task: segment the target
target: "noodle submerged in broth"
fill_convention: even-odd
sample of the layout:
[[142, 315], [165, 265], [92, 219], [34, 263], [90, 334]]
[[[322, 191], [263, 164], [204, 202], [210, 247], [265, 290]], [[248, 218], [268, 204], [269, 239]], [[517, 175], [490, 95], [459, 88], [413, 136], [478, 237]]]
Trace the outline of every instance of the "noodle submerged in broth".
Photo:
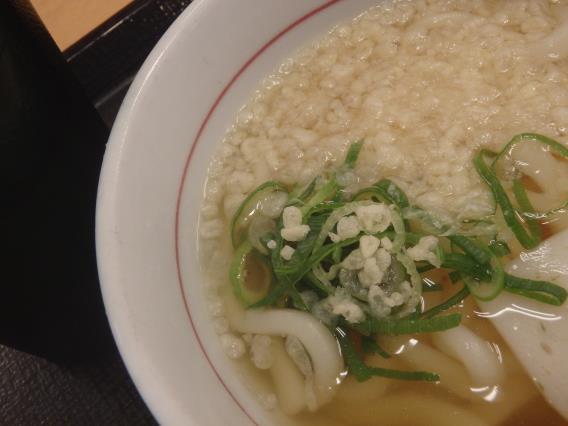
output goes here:
[[[538, 323], [544, 336], [550, 319], [564, 320], [568, 265], [554, 253], [567, 242], [568, 163], [565, 136], [568, 119], [568, 64], [559, 43], [568, 25], [568, 5], [551, 1], [455, 1], [386, 1], [304, 49], [266, 80], [251, 102], [240, 111], [210, 170], [200, 221], [201, 254], [208, 283], [205, 294], [220, 341], [264, 407], [275, 412], [275, 420], [296, 424], [401, 425], [500, 425], [565, 424], [563, 400], [551, 396], [563, 384], [527, 364], [524, 341], [536, 341], [545, 355], [568, 349], [558, 342], [527, 331]], [[545, 264], [534, 255], [547, 250], [565, 272], [558, 280], [536, 270]], [[513, 308], [530, 320], [519, 333], [511, 328], [510, 312]], [[547, 364], [537, 356], [533, 364]]]

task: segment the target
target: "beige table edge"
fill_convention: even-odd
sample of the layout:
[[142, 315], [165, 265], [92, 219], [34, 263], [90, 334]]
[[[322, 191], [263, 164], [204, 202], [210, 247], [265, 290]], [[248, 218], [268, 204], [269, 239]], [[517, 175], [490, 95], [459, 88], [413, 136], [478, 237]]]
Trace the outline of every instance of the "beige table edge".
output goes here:
[[131, 0], [31, 0], [31, 2], [54, 39], [61, 50], [64, 50], [79, 40], [85, 35], [133, 1]]

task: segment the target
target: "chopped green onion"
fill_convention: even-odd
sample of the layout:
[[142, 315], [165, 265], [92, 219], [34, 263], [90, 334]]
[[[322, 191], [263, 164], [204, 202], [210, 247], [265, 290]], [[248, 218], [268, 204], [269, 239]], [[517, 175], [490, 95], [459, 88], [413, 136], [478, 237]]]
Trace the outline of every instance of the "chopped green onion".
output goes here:
[[[326, 201], [341, 202], [342, 198], [340, 191], [342, 187], [337, 181], [336, 174], [333, 174], [329, 181], [306, 200], [304, 205], [300, 208], [302, 215], [306, 215], [311, 209], [321, 203]], [[351, 145], [348, 151], [343, 167], [350, 169], [354, 167], [363, 143], [363, 140], [359, 140]]]
[[434, 373], [418, 371], [406, 371], [387, 369], [367, 366], [358, 355], [353, 345], [347, 336], [342, 332], [337, 332], [338, 338], [342, 351], [343, 356], [347, 365], [349, 373], [353, 375], [357, 381], [362, 382], [367, 380], [375, 376], [402, 380], [423, 381], [435, 382], [439, 381], [439, 376]]
[[308, 272], [304, 277], [306, 282], [314, 288], [314, 289], [327, 296], [334, 294], [334, 287], [331, 286], [323, 282], [316, 276], [313, 271]]
[[396, 255], [396, 259], [405, 269], [410, 278], [410, 283], [413, 291], [411, 295], [403, 305], [401, 305], [395, 315], [398, 319], [415, 311], [415, 306], [419, 303], [422, 292], [422, 279], [418, 273], [414, 261], [405, 254], [401, 252]]
[[365, 206], [371, 204], [367, 201], [360, 201], [358, 202], [351, 202], [344, 205], [332, 211], [321, 228], [318, 235], [314, 245], [314, 251], [315, 251], [322, 247], [325, 242], [328, 238], [329, 234], [334, 228], [341, 218], [355, 212], [356, 208], [360, 206]]
[[488, 167], [484, 160], [485, 150], [481, 150], [474, 158], [474, 165], [478, 173], [491, 189], [496, 202], [500, 207], [505, 221], [523, 247], [528, 249], [533, 248], [540, 242], [539, 235], [529, 234], [520, 221], [515, 210], [512, 205], [510, 200], [494, 172]]
[[341, 262], [342, 258], [342, 248], [339, 246], [337, 246], [333, 249], [332, 254], [332, 261], [334, 264], [338, 264]]
[[470, 238], [466, 237], [462, 235], [452, 235], [447, 238], [456, 246], [462, 249], [464, 253], [468, 255], [475, 260], [478, 264], [485, 264], [489, 261], [491, 257], [491, 253], [485, 247], [481, 247], [476, 241]]
[[550, 210], [543, 212], [537, 212], [519, 211], [518, 214], [524, 218], [530, 219], [541, 220], [552, 218], [551, 217], [560, 213], [565, 214], [568, 210], [568, 201], [560, 206]]
[[311, 216], [318, 214], [329, 214], [335, 210], [346, 205], [342, 202], [332, 201], [327, 201], [318, 204], [308, 211], [305, 217], [305, 221], [307, 222]]
[[[520, 208], [524, 214], [534, 214], [535, 210], [531, 203], [527, 193], [520, 179], [513, 179], [513, 193], [518, 204]], [[531, 234], [535, 236], [540, 241], [542, 237], [542, 233], [541, 226], [535, 218], [523, 216], [529, 230]]]
[[361, 190], [353, 197], [353, 201], [357, 201], [369, 199], [374, 199], [380, 202], [395, 205], [400, 209], [406, 208], [410, 205], [406, 195], [395, 183], [388, 179], [383, 179], [370, 187], [367, 187]]
[[306, 186], [300, 186], [298, 185], [290, 192], [288, 201], [286, 205], [288, 206], [295, 205], [303, 205], [308, 198], [312, 195], [315, 189], [317, 178], [315, 178]]
[[461, 278], [467, 286], [471, 293], [475, 297], [482, 300], [490, 300], [496, 297], [502, 289], [552, 305], [562, 305], [566, 299], [567, 293], [564, 288], [552, 283], [544, 281], [539, 281], [516, 277], [505, 273], [496, 255], [491, 258], [489, 269], [479, 264], [469, 256], [458, 253], [446, 253], [446, 258], [443, 267], [455, 270], [450, 275], [450, 279], [457, 281]]
[[421, 274], [432, 270], [437, 268], [433, 265], [429, 264], [425, 264], [423, 265], [417, 266], [417, 272]]
[[357, 192], [353, 198], [353, 201], [359, 201], [371, 199], [384, 203], [391, 204], [393, 203], [392, 199], [388, 195], [385, 190], [376, 186], [372, 186], [359, 190], [361, 191]]
[[267, 242], [266, 236], [273, 236], [275, 229], [275, 223], [273, 220], [261, 215], [257, 215], [251, 219], [248, 227], [247, 238], [248, 240], [255, 249], [264, 255], [270, 254], [266, 246]]
[[442, 267], [460, 272], [463, 275], [469, 276], [479, 280], [485, 280], [490, 279], [490, 273], [487, 268], [479, 264], [473, 259], [467, 255], [460, 253], [445, 253], [445, 258]]
[[421, 231], [428, 234], [441, 236], [445, 235], [452, 230], [451, 226], [445, 223], [439, 218], [432, 214], [418, 207], [412, 206], [402, 209], [402, 215], [404, 219], [418, 221], [420, 225]]
[[538, 134], [534, 133], [522, 133], [513, 137], [500, 152], [496, 156], [493, 152], [494, 159], [491, 166], [494, 170], [496, 163], [505, 155], [509, 155], [513, 147], [521, 142], [526, 141], [535, 141], [548, 146], [559, 155], [565, 158], [568, 158], [568, 148], [556, 141], [543, 135]]
[[348, 151], [344, 162], [344, 166], [348, 168], [354, 168], [358, 158], [360, 152], [363, 145], [363, 141], [362, 139], [355, 142], [350, 146]]
[[494, 255], [498, 257], [502, 257], [507, 255], [511, 253], [511, 251], [509, 247], [506, 242], [499, 240], [491, 240], [488, 247]]
[[343, 240], [336, 243], [330, 243], [325, 245], [321, 247], [317, 250], [313, 250], [312, 254], [307, 262], [311, 265], [320, 262], [326, 258], [331, 254], [332, 255], [338, 249], [349, 246], [358, 242], [360, 240], [356, 237], [354, 237], [349, 239]]
[[[412, 246], [417, 245], [422, 237], [426, 236], [426, 234], [422, 234], [410, 232], [405, 232], [405, 242], [408, 246]], [[389, 234], [387, 231], [387, 236], [392, 239]]]
[[272, 251], [272, 266], [278, 281], [288, 285], [294, 285], [308, 273], [315, 266], [332, 254], [334, 250], [352, 245], [358, 241], [357, 237], [333, 243], [326, 244], [322, 247], [316, 248], [316, 239], [324, 222], [326, 222], [327, 215], [315, 215], [310, 217], [308, 224], [310, 227], [310, 231], [305, 239], [299, 242], [291, 259], [284, 263], [279, 253], [282, 243], [281, 238], [276, 239], [277, 248]]
[[489, 264], [491, 268], [491, 276], [490, 280], [478, 280], [466, 275], [462, 275], [462, 279], [471, 294], [477, 299], [487, 301], [494, 299], [503, 289], [505, 285], [505, 273], [499, 260], [496, 256], [492, 255]]
[[245, 241], [235, 252], [230, 268], [229, 274], [235, 295], [246, 307], [254, 304], [266, 296], [270, 287], [271, 273], [263, 262], [257, 262], [259, 266], [262, 265], [262, 272], [266, 275], [263, 283], [253, 283], [247, 282], [247, 268], [247, 262], [251, 260], [253, 256], [253, 248], [249, 241]]
[[389, 353], [379, 346], [375, 339], [370, 336], [361, 336], [361, 348], [363, 353], [370, 354], [377, 354], [383, 358], [387, 359], [391, 357]]
[[303, 217], [313, 208], [319, 204], [323, 202], [331, 200], [336, 194], [340, 188], [334, 176], [318, 190], [314, 193], [306, 200], [304, 205], [300, 209]]
[[269, 193], [277, 191], [286, 191], [286, 189], [281, 183], [274, 181], [267, 181], [251, 192], [241, 204], [233, 216], [231, 223], [231, 239], [233, 246], [235, 249], [241, 244], [244, 239], [243, 234], [244, 229], [260, 203]]
[[466, 236], [478, 237], [487, 236], [494, 236], [498, 232], [498, 228], [496, 224], [492, 220], [488, 219], [481, 219], [473, 220], [471, 219], [462, 221], [458, 229], [460, 234]]
[[275, 274], [278, 281], [289, 285], [293, 285], [303, 277], [312, 267], [315, 263], [319, 263], [322, 259], [310, 262], [310, 257], [314, 250], [314, 242], [323, 224], [326, 220], [327, 214], [309, 216], [308, 224], [310, 231], [304, 240], [297, 243], [296, 248], [292, 257], [289, 261], [284, 261], [280, 255], [280, 251], [284, 243], [279, 231], [283, 225], [281, 220], [278, 225], [277, 230], [278, 231], [276, 240], [277, 246], [272, 252], [272, 266]]
[[249, 306], [248, 307], [249, 309], [253, 309], [265, 307], [274, 305], [282, 298], [286, 296], [289, 289], [286, 285], [278, 284], [273, 286], [265, 297]]
[[[513, 137], [494, 159], [491, 165], [491, 169], [495, 172], [497, 162], [506, 155], [510, 155], [515, 145], [525, 141], [533, 141], [547, 146], [558, 155], [564, 159], [568, 159], [568, 148], [561, 143], [553, 139], [540, 134], [532, 133], [522, 133]], [[531, 219], [545, 219], [559, 212], [565, 212], [565, 210], [568, 206], [568, 200], [559, 207], [552, 209], [547, 212], [536, 212], [532, 207], [522, 185], [517, 188], [517, 192], [522, 187], [521, 193], [519, 194], [521, 198], [526, 198], [527, 204], [527, 208], [522, 206], [522, 200], [521, 202], [515, 193], [515, 195], [520, 206], [523, 211], [518, 212], [523, 217]], [[528, 224], [530, 227], [530, 222]]]
[[455, 313], [449, 315], [423, 319], [401, 319], [397, 320], [389, 319], [379, 319], [368, 317], [362, 322], [357, 324], [350, 324], [350, 327], [365, 335], [373, 334], [377, 333], [387, 335], [396, 335], [435, 332], [447, 330], [456, 327], [460, 324], [461, 318], [460, 314]]
[[386, 272], [383, 279], [383, 283], [386, 288], [395, 288], [399, 287], [401, 283], [408, 279], [408, 274], [406, 269], [403, 264], [399, 262], [396, 258], [391, 258], [391, 263]]
[[461, 290], [442, 303], [433, 307], [422, 313], [421, 318], [429, 318], [433, 317], [438, 314], [455, 306], [463, 301], [470, 293], [466, 285]]
[[374, 185], [378, 188], [386, 192], [392, 203], [401, 209], [411, 206], [406, 195], [402, 190], [402, 189], [389, 179], [383, 179]]
[[[513, 179], [513, 193], [521, 210], [515, 210], [512, 205], [496, 175], [496, 165], [505, 155], [510, 155], [514, 146], [524, 141], [534, 141], [547, 146], [558, 155], [568, 159], [568, 149], [562, 144], [546, 136], [534, 133], [523, 133], [514, 136], [498, 154], [485, 150], [480, 151], [474, 160], [474, 164], [479, 174], [487, 183], [493, 192], [496, 203], [500, 206], [506, 222], [525, 249], [534, 248], [541, 240], [541, 230], [537, 220], [546, 218], [554, 214], [565, 211], [568, 206], [568, 200], [561, 206], [546, 212], [536, 212], [532, 205], [524, 187], [519, 179]], [[492, 156], [493, 160], [489, 168], [483, 160], [484, 156]], [[523, 226], [519, 217], [526, 221], [528, 232]]]
[[293, 306], [297, 309], [302, 311], [309, 312], [309, 308], [308, 307], [302, 298], [300, 294], [293, 284], [288, 291], [287, 293], [290, 297]]
[[563, 305], [567, 297], [567, 291], [562, 287], [550, 282], [527, 279], [505, 274], [505, 289], [510, 292], [519, 294], [525, 297], [530, 298], [545, 303], [557, 306]]
[[450, 281], [453, 283], [451, 284], [455, 284], [460, 281], [461, 281], [461, 273], [458, 271], [452, 271], [448, 274]]
[[406, 227], [403, 219], [398, 208], [391, 208], [391, 218], [392, 226], [395, 232], [394, 237], [392, 241], [392, 253], [399, 253], [402, 249], [406, 241]]
[[334, 287], [333, 286], [329, 278], [328, 279], [328, 274], [324, 269], [323, 265], [320, 263], [318, 263], [312, 267], [311, 271], [317, 279], [328, 287], [332, 289]]
[[435, 249], [435, 253], [438, 260], [438, 265], [442, 265], [445, 259], [445, 252], [438, 244]]
[[[276, 223], [259, 220], [256, 211], [264, 200], [276, 191], [288, 191], [281, 183], [270, 181], [256, 188], [239, 207], [231, 222], [231, 239], [236, 251], [230, 267], [230, 282], [239, 301], [248, 308], [272, 306], [310, 311], [300, 290], [314, 290], [319, 301], [335, 293], [338, 288], [355, 299], [367, 316], [361, 323], [349, 324], [344, 320], [338, 320], [340, 325], [361, 334], [362, 353], [377, 354], [387, 359], [390, 355], [376, 343], [376, 335], [394, 335], [439, 332], [457, 327], [462, 319], [459, 313], [442, 314], [460, 303], [470, 294], [480, 300], [491, 300], [504, 290], [553, 305], [561, 305], [567, 299], [567, 290], [553, 283], [514, 277], [505, 273], [498, 258], [511, 253], [506, 243], [496, 239], [497, 230], [493, 217], [455, 222], [409, 204], [406, 194], [393, 182], [385, 178], [351, 197], [338, 181], [339, 173], [351, 174], [362, 147], [363, 140], [354, 143], [349, 147], [344, 164], [326, 180], [317, 177], [307, 185], [295, 187], [288, 195], [287, 205], [297, 205], [302, 213], [302, 222], [309, 226], [309, 232], [302, 241], [286, 242], [281, 235], [283, 220], [282, 215]], [[330, 242], [329, 232], [334, 232], [340, 219], [354, 213], [358, 207], [371, 205], [374, 201], [389, 204], [391, 212], [391, 225], [384, 231], [374, 235], [378, 238], [388, 237], [392, 241], [391, 262], [380, 284], [388, 291], [399, 287], [403, 281], [410, 281], [412, 291], [404, 304], [393, 309], [388, 318], [374, 318], [366, 290], [360, 283], [357, 271], [342, 270], [342, 259], [360, 244], [359, 235], [339, 242]], [[493, 193], [495, 205], [500, 207], [506, 223], [524, 247], [534, 247], [541, 239], [539, 220], [551, 212], [536, 212], [520, 179], [510, 179], [504, 187], [496, 173], [495, 166], [506, 150], [496, 153], [482, 149], [475, 157], [474, 166]], [[465, 286], [444, 301], [422, 313], [420, 297], [423, 291], [437, 291], [442, 289], [441, 284], [419, 274], [437, 268], [424, 262], [416, 262], [408, 256], [406, 249], [419, 243], [421, 237], [435, 235], [448, 238], [451, 251], [446, 253], [439, 245], [435, 251], [443, 269], [447, 268], [451, 282], [463, 282]], [[336, 332], [349, 372], [360, 382], [375, 376], [407, 380], [439, 381], [438, 374], [428, 372], [392, 370], [367, 366], [344, 331], [337, 327]], [[568, 149], [543, 136], [523, 133], [514, 138], [505, 148], [510, 150], [515, 143], [532, 138], [547, 145], [567, 159]], [[294, 247], [294, 253], [288, 261], [282, 258], [281, 251], [286, 243]], [[418, 226], [418, 232], [410, 232], [410, 220]], [[272, 240], [277, 244], [269, 252], [266, 245]], [[554, 209], [555, 214], [568, 206], [568, 200], [562, 208]], [[493, 159], [491, 165], [486, 164], [487, 157]], [[507, 194], [512, 183], [512, 198]]]

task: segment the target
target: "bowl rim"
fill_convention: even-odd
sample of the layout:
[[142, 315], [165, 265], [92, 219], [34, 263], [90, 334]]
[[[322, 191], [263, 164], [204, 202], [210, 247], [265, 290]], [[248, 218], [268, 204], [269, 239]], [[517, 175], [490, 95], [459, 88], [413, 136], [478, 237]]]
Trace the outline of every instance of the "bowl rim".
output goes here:
[[123, 155], [123, 145], [127, 142], [130, 122], [136, 111], [138, 101], [145, 89], [147, 81], [165, 53], [175, 41], [179, 34], [194, 18], [194, 12], [207, 0], [194, 0], [171, 25], [162, 36], [146, 58], [136, 75], [121, 105], [108, 139], [101, 169], [97, 193], [95, 221], [95, 236], [97, 265], [102, 298], [112, 334], [125, 367], [141, 398], [154, 417], [167, 424], [173, 424], [176, 420], [168, 411], [163, 409], [165, 401], [162, 395], [146, 384], [147, 380], [143, 372], [145, 365], [130, 349], [134, 339], [126, 332], [122, 332], [128, 325], [129, 319], [122, 309], [120, 286], [115, 286], [115, 271], [119, 269], [118, 256], [114, 255], [118, 249], [112, 240], [105, 234], [104, 229], [114, 229], [118, 227], [117, 218], [113, 211], [118, 190], [118, 177]]
[[[143, 373], [145, 362], [130, 349], [134, 339], [127, 332], [129, 319], [123, 310], [123, 300], [119, 287], [112, 284], [116, 282], [115, 272], [120, 266], [115, 254], [119, 248], [104, 230], [118, 228], [117, 218], [113, 211], [117, 192], [120, 166], [123, 159], [123, 146], [127, 143], [131, 119], [136, 114], [138, 101], [146, 89], [146, 82], [160, 63], [164, 54], [176, 40], [179, 35], [197, 16], [197, 11], [207, 0], [194, 0], [173, 23], [159, 40], [142, 65], [124, 99], [110, 134], [100, 175], [97, 194], [95, 236], [98, 272], [105, 309], [113, 336], [128, 373], [144, 402], [156, 419], [167, 424], [176, 423], [180, 420], [168, 412], [166, 398], [152, 386], [148, 386], [147, 375]], [[174, 229], [176, 273], [183, 304], [194, 337], [209, 366], [225, 390], [244, 414], [254, 424], [259, 424], [229, 388], [208, 355], [193, 320], [189, 307], [180, 264], [179, 229], [179, 217], [183, 192], [191, 159], [203, 132], [219, 104], [233, 85], [252, 63], [284, 35], [313, 16], [342, 0], [323, 0], [319, 5], [311, 9], [286, 26], [265, 42], [238, 70], [222, 89], [202, 120], [188, 150], [177, 191]]]
[[261, 55], [286, 34], [312, 17], [334, 5], [344, 0], [324, 0], [323, 3], [302, 15], [279, 31], [252, 54], [225, 85], [213, 102], [206, 115], [202, 120], [197, 132], [193, 139], [184, 163], [182, 175], [178, 186], [175, 210], [174, 238], [175, 244], [175, 258], [177, 278], [185, 312], [191, 328], [201, 351], [205, 357], [209, 366], [225, 390], [240, 409], [254, 424], [258, 424], [254, 417], [237, 398], [224, 380], [208, 354], [196, 326], [189, 306], [186, 288], [181, 270], [180, 251], [180, 217], [182, 198], [189, 168], [193, 155], [201, 139], [204, 130], [207, 126], [210, 119], [225, 96], [240, 77]]

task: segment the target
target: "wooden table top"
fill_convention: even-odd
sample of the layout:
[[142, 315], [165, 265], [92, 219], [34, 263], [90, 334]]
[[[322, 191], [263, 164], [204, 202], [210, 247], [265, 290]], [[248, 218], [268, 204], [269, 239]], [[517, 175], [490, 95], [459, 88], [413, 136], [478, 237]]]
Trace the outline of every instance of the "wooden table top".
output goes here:
[[64, 50], [131, 2], [133, 0], [30, 0], [46, 26], [52, 35], [61, 50]]

